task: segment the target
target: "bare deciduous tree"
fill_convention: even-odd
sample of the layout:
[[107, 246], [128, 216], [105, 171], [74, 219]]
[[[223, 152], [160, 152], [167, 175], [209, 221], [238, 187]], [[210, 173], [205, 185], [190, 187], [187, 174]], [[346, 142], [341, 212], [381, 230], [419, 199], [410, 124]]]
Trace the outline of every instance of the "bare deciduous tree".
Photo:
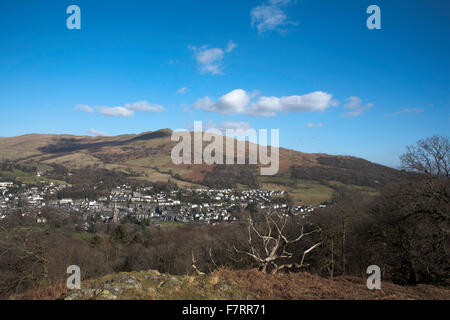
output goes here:
[[192, 265], [191, 263], [192, 268], [196, 273], [198, 275], [204, 275], [205, 273], [200, 271], [196, 266], [196, 262], [193, 251], [191, 252], [192, 254]]
[[420, 140], [414, 145], [407, 146], [407, 152], [400, 156], [402, 169], [410, 171], [446, 177], [448, 178], [450, 173], [450, 143], [448, 137], [435, 135], [424, 139]]
[[294, 257], [294, 253], [288, 252], [288, 246], [296, 243], [308, 236], [321, 230], [318, 227], [305, 233], [305, 226], [300, 224], [295, 224], [300, 230], [297, 229], [296, 236], [290, 237], [288, 234], [287, 228], [290, 223], [295, 223], [294, 218], [280, 213], [273, 212], [271, 213], [261, 213], [263, 218], [262, 221], [256, 221], [251, 218], [248, 221], [248, 250], [239, 250], [235, 248], [236, 252], [248, 255], [257, 263], [261, 271], [275, 274], [283, 269], [295, 268], [302, 268], [306, 266], [304, 263], [305, 256], [322, 244], [319, 242], [314, 244], [302, 252], [300, 263], [290, 262]]

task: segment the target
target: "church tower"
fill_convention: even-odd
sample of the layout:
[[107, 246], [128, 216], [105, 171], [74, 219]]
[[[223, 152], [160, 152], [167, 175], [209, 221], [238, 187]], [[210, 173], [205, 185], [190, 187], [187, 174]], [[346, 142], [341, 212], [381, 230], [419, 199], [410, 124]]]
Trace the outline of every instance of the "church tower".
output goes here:
[[114, 210], [113, 219], [113, 223], [117, 224], [119, 223], [119, 219], [118, 212], [117, 202], [115, 200], [114, 205]]

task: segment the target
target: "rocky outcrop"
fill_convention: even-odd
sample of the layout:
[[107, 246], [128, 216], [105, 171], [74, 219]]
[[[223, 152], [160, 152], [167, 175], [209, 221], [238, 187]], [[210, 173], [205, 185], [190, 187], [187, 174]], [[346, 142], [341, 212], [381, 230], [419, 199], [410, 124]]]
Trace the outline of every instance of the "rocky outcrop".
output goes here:
[[111, 275], [95, 280], [84, 282], [80, 290], [71, 290], [63, 298], [66, 300], [92, 300], [143, 299], [157, 300], [164, 299], [248, 299], [255, 298], [255, 295], [247, 294], [238, 286], [236, 282], [230, 279], [223, 279], [212, 274], [199, 276], [174, 276], [167, 274], [162, 274], [157, 271], [151, 270], [147, 271], [115, 274]]

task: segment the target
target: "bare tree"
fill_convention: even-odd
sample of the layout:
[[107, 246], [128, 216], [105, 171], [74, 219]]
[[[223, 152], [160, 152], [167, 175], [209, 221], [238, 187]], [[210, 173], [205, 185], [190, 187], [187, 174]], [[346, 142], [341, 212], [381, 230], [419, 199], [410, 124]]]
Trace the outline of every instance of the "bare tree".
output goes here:
[[196, 273], [198, 275], [204, 275], [205, 273], [200, 271], [196, 266], [196, 262], [193, 251], [191, 252], [192, 254], [192, 265], [191, 263], [192, 268]]
[[13, 293], [16, 294], [23, 290], [32, 288], [34, 286], [45, 286], [49, 284], [49, 275], [48, 268], [49, 262], [47, 249], [48, 243], [34, 232], [26, 229], [18, 230], [13, 237], [4, 234], [6, 229], [0, 225], [0, 231], [3, 232], [0, 236], [0, 297]]
[[261, 271], [275, 274], [283, 269], [295, 268], [302, 268], [306, 266], [304, 263], [305, 256], [322, 244], [319, 242], [312, 245], [302, 252], [300, 263], [291, 262], [294, 257], [294, 253], [289, 252], [287, 247], [296, 243], [308, 236], [321, 230], [318, 227], [305, 233], [305, 226], [300, 224], [295, 224], [296, 229], [296, 234], [293, 238], [288, 235], [288, 226], [291, 226], [295, 219], [292, 217], [276, 212], [270, 213], [262, 213], [263, 221], [255, 221], [250, 217], [248, 221], [248, 250], [239, 250], [235, 248], [236, 252], [245, 254], [252, 258], [258, 265]]
[[448, 178], [450, 173], [450, 145], [448, 137], [435, 135], [424, 139], [420, 140], [414, 145], [407, 146], [407, 152], [400, 156], [402, 169], [410, 171], [446, 177]]

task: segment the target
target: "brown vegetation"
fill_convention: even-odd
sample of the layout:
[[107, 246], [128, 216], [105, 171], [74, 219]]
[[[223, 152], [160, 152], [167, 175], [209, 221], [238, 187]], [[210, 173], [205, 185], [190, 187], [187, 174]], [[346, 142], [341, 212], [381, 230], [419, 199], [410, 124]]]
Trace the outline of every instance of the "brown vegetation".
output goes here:
[[125, 273], [110, 275], [83, 283], [82, 290], [68, 291], [63, 284], [30, 291], [10, 297], [10, 299], [21, 300], [89, 299], [144, 299], [148, 300], [161, 299], [196, 299], [271, 300], [321, 300], [325, 299], [338, 300], [450, 300], [450, 289], [423, 284], [415, 286], [401, 286], [382, 280], [381, 290], [369, 290], [366, 286], [366, 279], [347, 276], [328, 279], [305, 272], [284, 274], [268, 274], [255, 270], [233, 270], [221, 268], [209, 274], [186, 276], [174, 276], [153, 271], [148, 271]]
[[383, 281], [381, 286], [381, 290], [368, 290], [366, 284], [366, 279], [346, 276], [336, 278], [332, 280], [305, 272], [285, 274], [270, 274], [262, 273], [256, 270], [235, 271], [222, 269], [215, 273], [219, 278], [234, 279], [242, 290], [255, 294], [259, 299], [268, 300], [312, 300], [331, 299], [335, 300], [339, 299], [352, 300], [374, 300], [383, 299], [387, 300], [434, 299], [439, 299], [446, 300], [450, 299], [450, 290], [443, 288], [439, 288], [429, 285], [420, 285], [412, 287], [401, 286]]

